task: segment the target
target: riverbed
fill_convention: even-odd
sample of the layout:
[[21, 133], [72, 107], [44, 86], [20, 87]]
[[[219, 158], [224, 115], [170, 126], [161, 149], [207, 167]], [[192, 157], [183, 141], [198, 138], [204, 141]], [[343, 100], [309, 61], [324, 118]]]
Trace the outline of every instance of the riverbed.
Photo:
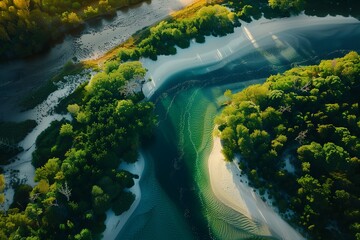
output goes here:
[[54, 74], [60, 70], [65, 63], [71, 60], [81, 61], [81, 60], [97, 58], [123, 42], [137, 31], [143, 28], [163, 19], [171, 13], [184, 7], [196, 1], [194, 0], [151, 0], [136, 5], [129, 8], [125, 8], [117, 11], [115, 17], [107, 19], [98, 18], [86, 23], [83, 30], [66, 36], [63, 40], [58, 42], [49, 50], [43, 53], [21, 60], [16, 60], [0, 62], [0, 120], [18, 120], [13, 116], [20, 112], [19, 102], [50, 79]]
[[[268, 226], [248, 217], [225, 204], [213, 194], [210, 184], [207, 160], [212, 148], [212, 133], [214, 126], [214, 118], [219, 112], [224, 101], [223, 92], [227, 89], [237, 92], [249, 85], [261, 83], [271, 74], [284, 71], [298, 65], [318, 64], [321, 59], [329, 59], [342, 56], [352, 50], [360, 51], [360, 24], [356, 19], [339, 17], [328, 17], [326, 18], [316, 18], [306, 24], [297, 24], [296, 19], [278, 19], [262, 22], [262, 27], [255, 24], [244, 24], [242, 28], [235, 31], [236, 37], [228, 36], [229, 42], [236, 40], [240, 45], [235, 53], [226, 57], [222, 49], [230, 43], [222, 39], [208, 39], [205, 45], [180, 51], [175, 57], [160, 57], [158, 62], [144, 62], [151, 69], [148, 73], [153, 79], [146, 90], [150, 99], [156, 103], [156, 113], [159, 117], [159, 124], [155, 131], [155, 137], [150, 146], [143, 150], [147, 163], [141, 183], [142, 198], [138, 207], [116, 239], [244, 239], [256, 237], [262, 239], [279, 239], [287, 233], [275, 234]], [[198, 59], [205, 59], [203, 55], [210, 56], [209, 61], [203, 64]], [[302, 16], [297, 21], [303, 21], [306, 16]], [[210, 48], [206, 51], [200, 48]]]
[[[254, 237], [269, 239], [276, 237], [267, 226], [251, 219], [226, 205], [213, 194], [210, 184], [207, 160], [212, 148], [212, 133], [214, 126], [213, 122], [224, 101], [223, 93], [227, 88], [235, 92], [253, 84], [262, 83], [268, 75], [283, 71], [297, 65], [317, 64], [320, 60], [342, 56], [352, 50], [360, 51], [360, 27], [358, 21], [351, 18], [329, 17], [315, 19], [322, 24], [296, 25], [296, 18], [267, 20], [244, 25], [226, 39], [207, 38], [207, 44], [180, 51], [178, 55], [170, 57], [159, 57], [158, 63], [148, 61], [143, 64], [151, 70], [154, 88], [149, 85], [147, 95], [156, 105], [156, 113], [159, 117], [159, 124], [155, 131], [154, 138], [151, 144], [143, 149], [145, 167], [140, 181], [141, 197], [137, 207], [118, 235], [116, 239], [242, 239]], [[123, 27], [134, 31], [141, 26], [145, 12], [134, 12], [131, 8], [123, 13], [139, 21], [129, 25], [111, 20], [101, 20], [96, 24], [89, 24], [85, 30], [76, 36], [69, 36], [60, 44], [44, 55], [25, 60], [0, 64], [0, 98], [1, 119], [10, 119], [19, 110], [16, 106], [19, 98], [43, 83], [68, 60], [73, 58], [86, 59], [100, 56], [112, 46], [122, 42], [128, 36]], [[143, 3], [139, 9], [157, 9], [147, 15], [152, 15], [155, 22], [189, 1], [171, 1], [171, 7], [165, 5], [166, 1], [157, 0], [153, 8]], [[154, 74], [155, 69], [161, 68], [161, 64], [175, 60], [176, 66]], [[50, 122], [48, 116], [43, 116], [37, 131]], [[221, 48], [230, 44], [232, 51]], [[152, 22], [145, 18], [145, 26]], [[163, 7], [165, 13], [156, 12]], [[54, 116], [50, 111], [49, 116]]]

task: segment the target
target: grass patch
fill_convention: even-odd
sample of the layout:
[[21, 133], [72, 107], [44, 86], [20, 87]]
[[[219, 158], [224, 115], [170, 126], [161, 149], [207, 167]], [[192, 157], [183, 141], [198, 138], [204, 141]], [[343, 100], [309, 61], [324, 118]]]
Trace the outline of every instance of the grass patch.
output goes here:
[[57, 87], [55, 83], [59, 82], [63, 80], [65, 76], [70, 75], [75, 75], [80, 73], [89, 66], [85, 64], [81, 63], [74, 63], [70, 61], [65, 64], [61, 70], [44, 85], [39, 88], [23, 99], [20, 104], [21, 107], [24, 111], [35, 107], [42, 102], [47, 99], [48, 96], [53, 92], [57, 90]]

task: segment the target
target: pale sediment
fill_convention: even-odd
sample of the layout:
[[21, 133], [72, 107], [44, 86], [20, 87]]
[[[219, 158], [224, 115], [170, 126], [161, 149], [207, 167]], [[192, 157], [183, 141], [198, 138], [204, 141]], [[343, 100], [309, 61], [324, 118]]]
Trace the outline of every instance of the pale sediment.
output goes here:
[[268, 229], [268, 235], [278, 237], [282, 239], [288, 239], [297, 240], [304, 239], [299, 233], [280, 217], [280, 215], [276, 212], [256, 194], [252, 188], [248, 186], [246, 177], [241, 176], [241, 172], [235, 162], [225, 162], [224, 158], [221, 152], [222, 146], [219, 138], [215, 138], [213, 144], [213, 148], [208, 159], [208, 165], [211, 187], [214, 194], [223, 204], [229, 207], [251, 219], [267, 227]]
[[[146, 97], [150, 98], [160, 86], [161, 86], [172, 76], [176, 74], [187, 70], [196, 72], [196, 74], [214, 71], [222, 67], [232, 60], [244, 56], [248, 53], [253, 52], [254, 48], [263, 53], [264, 57], [271, 63], [275, 65], [280, 61], [270, 53], [266, 51], [266, 47], [275, 45], [281, 48], [282, 57], [290, 61], [292, 56], [296, 54], [296, 50], [276, 35], [299, 28], [309, 28], [307, 29], [317, 28], [320, 32], [322, 27], [326, 28], [328, 26], [355, 23], [360, 23], [357, 19], [350, 17], [343, 17], [339, 16], [335, 17], [329, 16], [322, 18], [300, 15], [290, 18], [269, 20], [264, 18], [250, 23], [243, 23], [241, 27], [235, 28], [234, 33], [221, 37], [206, 37], [206, 43], [201, 44], [193, 41], [188, 49], [181, 49], [177, 47], [177, 54], [172, 56], [159, 56], [157, 61], [146, 59], [141, 59], [142, 64], [148, 71], [146, 75], [146, 79], [151, 79], [143, 87], [143, 91]], [[259, 43], [260, 39], [263, 42]]]

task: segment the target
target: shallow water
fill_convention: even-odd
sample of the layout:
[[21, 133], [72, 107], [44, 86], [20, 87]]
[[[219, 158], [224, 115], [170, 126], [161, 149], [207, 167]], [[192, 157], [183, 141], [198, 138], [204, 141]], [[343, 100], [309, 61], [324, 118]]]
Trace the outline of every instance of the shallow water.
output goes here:
[[87, 24], [84, 29], [78, 33], [66, 36], [62, 42], [57, 44], [48, 51], [44, 53], [22, 60], [17, 60], [0, 62], [0, 120], [8, 120], [11, 116], [19, 111], [18, 105], [21, 100], [48, 80], [69, 60], [74, 59], [80, 60], [98, 57], [124, 41], [135, 32], [164, 18], [170, 13], [179, 9], [195, 1], [193, 0], [151, 0], [137, 5], [130, 8], [117, 11], [117, 15], [111, 19], [96, 19]]
[[262, 226], [225, 206], [215, 198], [210, 188], [207, 164], [207, 157], [211, 150], [212, 140], [213, 120], [221, 108], [221, 104], [224, 100], [223, 93], [226, 89], [231, 89], [235, 92], [240, 90], [249, 85], [262, 82], [271, 74], [284, 71], [295, 65], [305, 65], [316, 64], [322, 59], [327, 59], [342, 56], [351, 50], [360, 50], [360, 23], [340, 25], [335, 24], [315, 27], [309, 26], [278, 33], [275, 37], [271, 34], [266, 34], [257, 42], [258, 46], [251, 46], [247, 54], [242, 54], [218, 70], [204, 74], [199, 74], [203, 69], [181, 72], [167, 80], [166, 84], [159, 89], [152, 98], [156, 105], [156, 112], [159, 116], [159, 124], [155, 131], [155, 136], [150, 146], [144, 149], [147, 162], [146, 173], [140, 184], [143, 194], [138, 208], [116, 239], [244, 239], [253, 238], [266, 239], [277, 238], [277, 236], [268, 236], [266, 226]]
[[[138, 30], [164, 18], [171, 12], [179, 9], [193, 2], [193, 0], [178, 0], [174, 1], [156, 0], [152, 0], [137, 5], [127, 9], [117, 11], [117, 15], [114, 18], [106, 20], [102, 19], [94, 20], [87, 24], [83, 30], [76, 34], [66, 36], [62, 42], [56, 45], [47, 52], [22, 60], [9, 61], [0, 63], [0, 120], [11, 121], [23, 121], [29, 119], [37, 120], [38, 126], [29, 133], [18, 145], [25, 150], [16, 156], [11, 164], [3, 167], [5, 176], [8, 183], [13, 176], [13, 171], [18, 171], [15, 176], [30, 185], [34, 185], [34, 168], [31, 164], [32, 154], [35, 149], [35, 141], [39, 134], [47, 128], [53, 121], [65, 118], [70, 119], [70, 115], [64, 115], [54, 114], [54, 110], [60, 100], [64, 98], [74, 91], [80, 84], [90, 79], [91, 71], [86, 70], [79, 75], [71, 76], [65, 76], [62, 82], [58, 82], [58, 90], [50, 94], [47, 99], [33, 109], [23, 112], [20, 109], [18, 105], [21, 100], [52, 77], [65, 63], [73, 58], [80, 60], [98, 57], [125, 40]], [[5, 207], [7, 208], [11, 202], [13, 197], [13, 191], [11, 187], [7, 187]]]

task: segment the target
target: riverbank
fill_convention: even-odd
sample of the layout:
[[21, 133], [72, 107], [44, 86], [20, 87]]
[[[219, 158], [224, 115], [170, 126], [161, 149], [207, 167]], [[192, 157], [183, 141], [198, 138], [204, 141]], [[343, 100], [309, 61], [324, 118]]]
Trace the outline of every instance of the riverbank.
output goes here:
[[80, 74], [64, 77], [65, 83], [58, 83], [62, 85], [59, 88], [59, 89], [50, 94], [43, 102], [34, 108], [24, 112], [20, 112], [11, 116], [10, 120], [15, 122], [18, 121], [24, 121], [30, 119], [36, 121], [37, 126], [17, 145], [23, 149], [25, 149], [14, 157], [14, 161], [9, 164], [1, 166], [4, 170], [4, 173], [7, 184], [5, 192], [6, 199], [4, 206], [7, 210], [13, 200], [14, 190], [11, 183], [14, 181], [19, 181], [34, 187], [36, 184], [34, 180], [35, 173], [35, 169], [31, 162], [32, 160], [32, 155], [36, 148], [35, 144], [36, 140], [41, 133], [48, 128], [53, 121], [59, 121], [63, 119], [71, 120], [70, 114], [63, 115], [57, 114], [54, 111], [59, 102], [74, 91], [81, 84], [88, 80], [89, 76], [91, 78], [94, 73], [88, 70], [85, 70]]
[[268, 227], [268, 235], [279, 237], [282, 239], [290, 239], [294, 240], [299, 239], [305, 239], [287, 223], [266, 203], [256, 194], [252, 188], [248, 186], [246, 177], [241, 175], [241, 171], [234, 162], [226, 162], [221, 152], [222, 148], [220, 138], [215, 137], [213, 141], [213, 147], [208, 160], [208, 165], [211, 187], [215, 195], [222, 203], [249, 218], [259, 223]]
[[138, 160], [134, 164], [122, 163], [119, 167], [119, 169], [125, 170], [131, 173], [139, 176], [139, 179], [134, 179], [135, 185], [128, 190], [135, 195], [135, 199], [130, 208], [119, 216], [116, 216], [112, 210], [108, 210], [106, 214], [106, 218], [105, 222], [106, 228], [103, 234], [103, 239], [115, 239], [116, 237], [124, 226], [139, 204], [141, 199], [141, 191], [139, 183], [143, 173], [145, 166], [145, 161], [143, 155], [140, 153]]
[[[138, 31], [166, 18], [173, 12], [182, 9], [196, 0], [176, 0], [172, 1], [160, 0], [152, 0], [151, 3], [146, 1], [135, 7], [123, 10], [118, 10], [116, 16], [111, 19], [97, 19], [86, 24], [85, 28], [79, 33], [71, 35], [67, 35], [63, 41], [55, 45], [54, 47], [43, 53], [26, 59], [8, 61], [0, 63], [0, 119], [4, 121], [12, 121], [14, 115], [18, 115], [22, 109], [20, 105], [24, 98], [28, 96], [34, 96], [34, 92], [41, 87], [45, 85], [50, 85], [48, 80], [61, 71], [62, 66], [71, 60], [81, 61], [98, 58], [125, 41]], [[43, 95], [45, 101], [47, 96]]]
[[[283, 48], [282, 53], [284, 59], [290, 59], [296, 52], [293, 47], [280, 40], [276, 34], [299, 28], [325, 28], [331, 26], [344, 24], [359, 23], [357, 19], [350, 17], [335, 17], [329, 16], [322, 18], [300, 15], [289, 18], [268, 20], [264, 18], [250, 23], [242, 22], [242, 26], [235, 29], [234, 33], [228, 35], [223, 37], [206, 37], [206, 42], [203, 44], [192, 41], [188, 49], [181, 49], [177, 46], [177, 54], [173, 56], [159, 56], [157, 62], [143, 57], [140, 61], [148, 71], [144, 79], [151, 79], [143, 85], [143, 90], [144, 94], [148, 99], [154, 94], [156, 90], [162, 86], [170, 77], [180, 72], [187, 70], [199, 73], [204, 73], [216, 70], [224, 66], [235, 58], [241, 57], [254, 50], [254, 47], [258, 51], [265, 52], [265, 56], [269, 62], [275, 65], [278, 64], [278, 60], [270, 53], [266, 51], [266, 46], [275, 45]], [[268, 36], [272, 38], [267, 38], [265, 42], [261, 42], [261, 48], [258, 42]]]
[[[281, 59], [285, 56], [289, 57], [287, 61], [280, 61], [274, 68], [275, 72], [280, 72], [291, 67], [291, 64], [314, 64], [322, 59], [326, 59], [339, 51], [344, 51], [355, 47], [351, 43], [351, 32], [358, 32], [358, 24], [349, 24], [337, 25], [344, 19], [340, 17], [340, 21], [330, 17], [332, 24], [326, 26], [326, 19], [318, 19], [324, 26], [314, 27], [310, 24], [300, 29], [290, 29], [284, 33], [280, 31], [275, 38], [268, 34], [262, 39], [249, 28], [250, 32], [256, 41], [258, 48], [267, 50], [259, 55], [254, 47], [245, 48], [234, 57], [236, 60], [218, 71], [200, 76], [193, 72], [190, 65], [190, 71], [181, 71], [179, 66], [174, 65], [175, 72], [164, 69], [153, 68], [148, 71], [164, 71], [164, 85], [156, 85], [157, 96], [150, 97], [156, 102], [156, 111], [160, 121], [156, 134], [155, 145], [147, 155], [155, 160], [157, 176], [150, 179], [145, 177], [141, 183], [142, 191], [142, 197], [141, 202], [126, 226], [117, 239], [167, 239], [171, 238], [180, 239], [193, 239], [191, 238], [180, 238], [178, 232], [183, 231], [181, 223], [172, 221], [175, 216], [186, 221], [193, 231], [193, 236], [205, 239], [249, 239], [255, 236], [265, 236], [272, 230], [264, 224], [259, 224], [225, 205], [215, 197], [210, 185], [207, 158], [211, 150], [211, 134], [213, 127], [208, 114], [208, 110], [215, 111], [210, 115], [215, 115], [224, 99], [223, 92], [227, 89], [232, 89], [234, 93], [251, 84], [244, 81], [267, 76], [271, 73], [273, 62], [268, 62], [269, 56], [273, 59]], [[232, 88], [226, 85], [229, 81], [218, 80], [217, 84], [209, 86], [208, 82], [212, 81], [227, 76], [239, 84]], [[186, 49], [178, 50], [178, 54], [170, 57], [160, 56], [159, 60], [164, 57], [170, 60], [178, 60], [182, 52], [188, 51], [191, 59], [196, 53]], [[176, 214], [163, 206], [173, 202], [181, 212]], [[188, 186], [187, 179], [187, 172], [196, 177]], [[206, 221], [192, 218], [197, 214], [207, 217]], [[158, 195], [165, 189], [167, 195], [172, 197], [171, 202], [168, 198]], [[278, 19], [262, 24], [266, 25], [276, 21], [288, 21]], [[197, 201], [197, 194], [202, 194], [201, 200]], [[203, 132], [205, 123], [207, 135]], [[206, 145], [206, 153], [201, 154]], [[195, 65], [194, 71], [200, 71]], [[177, 84], [168, 85], [170, 81]], [[197, 85], [189, 82], [197, 81]], [[349, 35], [342, 35], [343, 31]], [[206, 227], [201, 229], [203, 223]], [[225, 45], [220, 43], [221, 47]]]

